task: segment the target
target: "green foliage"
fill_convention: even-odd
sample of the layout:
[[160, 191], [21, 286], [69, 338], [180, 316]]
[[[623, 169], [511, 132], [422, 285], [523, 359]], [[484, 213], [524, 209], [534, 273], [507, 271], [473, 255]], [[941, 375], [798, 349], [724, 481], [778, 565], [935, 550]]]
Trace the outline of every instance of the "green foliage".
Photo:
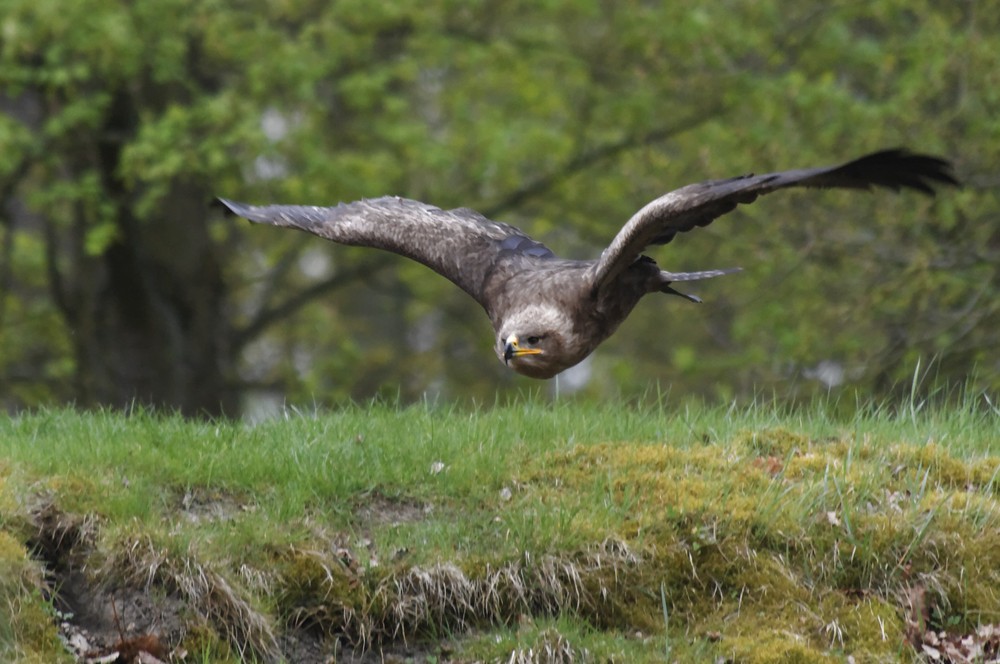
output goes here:
[[[696, 287], [706, 306], [650, 297], [594, 359], [593, 378], [583, 391], [589, 398], [640, 394], [655, 384], [724, 399], [764, 390], [799, 399], [828, 388], [816, 375], [821, 362], [838, 368], [843, 385], [885, 395], [903, 390], [917, 363], [937, 359], [925, 388], [962, 383], [997, 390], [998, 252], [995, 157], [1000, 141], [995, 53], [1000, 51], [999, 18], [976, 5], [882, 0], [872, 3], [653, 3], [259, 2], [244, 4], [163, 0], [134, 3], [12, 0], [0, 24], [0, 194], [5, 202], [0, 247], [20, 247], [0, 253], [0, 397], [8, 408], [75, 398], [81, 403], [121, 403], [112, 386], [137, 365], [181, 367], [219, 365], [213, 378], [164, 369], [153, 372], [172, 388], [148, 396], [142, 383], [120, 388], [128, 395], [193, 411], [216, 411], [209, 396], [194, 406], [177, 397], [212, 383], [216, 405], [224, 389], [307, 402], [386, 395], [414, 399], [426, 393], [491, 401], [497, 389], [522, 388], [493, 361], [487, 324], [469, 299], [419, 265], [224, 220], [205, 206], [212, 196], [325, 204], [386, 194], [410, 196], [442, 206], [469, 206], [522, 227], [563, 255], [592, 258], [641, 204], [675, 186], [708, 178], [833, 161], [897, 143], [955, 158], [966, 189], [927, 201], [916, 196], [796, 194], [770, 198], [653, 253], [670, 270], [742, 265], [745, 273]], [[128, 286], [136, 284], [159, 317], [129, 329]], [[143, 359], [116, 356], [138, 336], [150, 340]], [[121, 252], [134, 254], [133, 275], [117, 275]], [[328, 263], [316, 271], [305, 266], [318, 253]]]

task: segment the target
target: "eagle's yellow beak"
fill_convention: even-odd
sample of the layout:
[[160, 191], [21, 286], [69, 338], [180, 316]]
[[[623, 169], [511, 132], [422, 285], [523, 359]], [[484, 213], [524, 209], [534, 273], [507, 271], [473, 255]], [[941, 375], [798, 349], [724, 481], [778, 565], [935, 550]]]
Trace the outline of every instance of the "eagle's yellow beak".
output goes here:
[[520, 356], [529, 355], [540, 354], [544, 351], [536, 348], [521, 348], [519, 345], [519, 341], [516, 335], [511, 335], [507, 340], [504, 349], [504, 361], [509, 362], [511, 358]]

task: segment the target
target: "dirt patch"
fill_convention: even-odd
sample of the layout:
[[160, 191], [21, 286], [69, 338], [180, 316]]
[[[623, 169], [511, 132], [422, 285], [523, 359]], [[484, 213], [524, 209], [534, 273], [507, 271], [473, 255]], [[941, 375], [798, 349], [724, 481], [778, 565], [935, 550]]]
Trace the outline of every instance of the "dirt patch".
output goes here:
[[[379, 565], [380, 561], [373, 542], [373, 531], [377, 528], [386, 526], [393, 528], [421, 521], [428, 517], [433, 511], [433, 505], [410, 498], [387, 495], [375, 489], [356, 498], [353, 509], [352, 521], [361, 537], [355, 544], [366, 550], [370, 565]], [[391, 560], [398, 560], [410, 552], [404, 547], [391, 552]]]
[[[30, 514], [36, 531], [27, 543], [34, 556], [43, 562], [46, 570], [46, 593], [51, 597], [59, 623], [59, 633], [67, 649], [81, 661], [133, 661], [141, 652], [159, 659], [170, 657], [170, 643], [178, 643], [184, 634], [184, 625], [181, 618], [182, 606], [178, 600], [157, 594], [99, 583], [85, 573], [89, 555], [92, 551], [98, 528], [96, 519], [66, 513], [57, 508], [51, 500], [43, 498]], [[112, 657], [113, 653], [121, 653], [121, 658]]]
[[410, 498], [390, 496], [376, 490], [360, 495], [356, 501], [353, 512], [354, 521], [363, 529], [367, 530], [374, 526], [386, 525], [395, 526], [421, 521], [433, 512], [433, 506]]
[[301, 629], [289, 629], [278, 639], [284, 661], [306, 664], [381, 664], [389, 662], [408, 662], [449, 661], [453, 651], [451, 644], [447, 642], [430, 644], [426, 643], [407, 643], [400, 641], [385, 643], [373, 648], [354, 648], [337, 639], [326, 639], [313, 630]]
[[69, 651], [81, 662], [132, 662], [145, 654], [147, 661], [165, 660], [183, 657], [183, 650], [174, 650], [170, 644], [179, 644], [186, 631], [180, 616], [182, 607], [176, 600], [125, 589], [114, 592], [97, 590], [76, 578], [62, 587], [58, 593], [58, 604], [67, 608], [58, 610], [60, 636]]
[[190, 487], [177, 492], [175, 507], [179, 514], [192, 523], [211, 522], [225, 522], [238, 517], [241, 513], [255, 511], [257, 507], [256, 503], [248, 497], [228, 492], [200, 487]]
[[[316, 631], [288, 626], [276, 638], [267, 619], [256, 612], [221, 575], [192, 561], [172, 559], [145, 539], [123, 543], [98, 564], [93, 557], [99, 528], [96, 519], [64, 513], [50, 500], [41, 500], [30, 516], [36, 531], [27, 543], [47, 572], [45, 592], [52, 598], [61, 640], [80, 663], [186, 661], [200, 654], [184, 650], [193, 632], [211, 625], [235, 650], [262, 661], [283, 661], [311, 664], [342, 662], [361, 664], [388, 661], [424, 661], [434, 653], [448, 652], [447, 647], [400, 641], [384, 642], [370, 649], [356, 648]], [[178, 508], [190, 519], [228, 520], [248, 505], [232, 495], [187, 492], [178, 498]], [[397, 501], [380, 495], [359, 510], [368, 523], [400, 523], [426, 515], [425, 507], [414, 501]]]

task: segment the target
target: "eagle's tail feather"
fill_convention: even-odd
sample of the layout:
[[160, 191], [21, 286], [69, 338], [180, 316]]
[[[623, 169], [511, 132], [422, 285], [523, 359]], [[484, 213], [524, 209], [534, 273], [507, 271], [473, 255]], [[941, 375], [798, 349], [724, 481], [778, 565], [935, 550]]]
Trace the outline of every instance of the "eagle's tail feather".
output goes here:
[[660, 276], [664, 284], [675, 282], [695, 281], [722, 276], [742, 271], [742, 268], [736, 267], [734, 268], [718, 269], [692, 272], [674, 273], [665, 271], [661, 271]]
[[660, 272], [661, 285], [659, 291], [665, 293], [679, 296], [695, 303], [701, 303], [702, 301], [699, 297], [678, 291], [669, 285], [674, 282], [696, 281], [725, 275], [740, 271], [742, 268], [729, 268], [727, 269], [720, 269], [694, 272], [678, 273], [674, 273], [663, 271]]

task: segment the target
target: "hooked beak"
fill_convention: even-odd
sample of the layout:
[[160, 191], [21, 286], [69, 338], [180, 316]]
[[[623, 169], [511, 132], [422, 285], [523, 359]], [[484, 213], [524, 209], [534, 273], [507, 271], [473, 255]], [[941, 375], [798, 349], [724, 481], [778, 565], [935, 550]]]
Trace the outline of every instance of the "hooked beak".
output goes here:
[[525, 355], [541, 354], [543, 352], [539, 349], [533, 348], [521, 348], [519, 345], [519, 341], [516, 335], [511, 335], [506, 342], [503, 355], [505, 363], [509, 363], [512, 358]]

